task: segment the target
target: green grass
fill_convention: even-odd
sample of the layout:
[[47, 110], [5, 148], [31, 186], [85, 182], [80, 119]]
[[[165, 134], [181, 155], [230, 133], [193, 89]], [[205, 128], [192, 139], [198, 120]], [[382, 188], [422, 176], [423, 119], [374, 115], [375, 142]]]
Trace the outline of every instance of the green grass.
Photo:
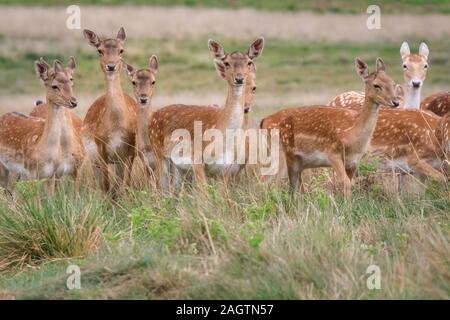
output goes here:
[[[386, 63], [388, 72], [398, 83], [403, 83], [401, 63], [399, 52], [400, 43], [336, 43], [330, 44], [315, 42], [267, 40], [263, 55], [256, 61], [258, 72], [257, 82], [259, 90], [280, 96], [290, 92], [300, 92], [319, 91], [325, 88], [338, 90], [363, 89], [363, 84], [354, 70], [354, 59], [358, 56], [365, 60], [372, 70], [376, 57], [382, 57]], [[126, 42], [125, 60], [137, 68], [145, 67], [151, 54], [158, 54], [160, 65], [155, 96], [159, 94], [166, 95], [186, 91], [198, 92], [200, 87], [214, 92], [223, 92], [225, 85], [219, 78], [214, 70], [213, 63], [205, 41], [161, 40], [132, 39]], [[38, 40], [41, 44], [38, 48], [48, 48], [47, 51], [34, 52], [32, 39], [21, 39], [29, 44], [30, 49], [25, 50], [21, 46], [12, 44], [19, 41], [5, 37], [3, 46], [8, 49], [0, 51], [0, 94], [38, 94], [42, 92], [42, 88], [34, 73], [33, 62], [42, 55], [50, 61], [56, 58], [67, 61], [69, 55], [75, 55], [79, 64], [75, 74], [76, 94], [101, 94], [104, 90], [103, 77], [99, 71], [98, 56], [93, 48], [82, 42], [73, 50], [69, 50], [52, 40]], [[430, 69], [426, 82], [425, 90], [432, 92], [435, 86], [448, 86], [448, 73], [450, 62], [447, 54], [450, 49], [450, 39], [428, 42], [431, 51], [430, 60]], [[242, 50], [247, 50], [249, 43], [221, 40], [225, 48], [236, 48]], [[126, 76], [122, 76], [124, 88], [130, 92], [130, 84]], [[412, 50], [416, 52], [419, 41], [411, 41]]]
[[[233, 299], [362, 299], [410, 299], [429, 298], [448, 299], [450, 295], [449, 226], [450, 201], [446, 190], [430, 184], [426, 193], [416, 196], [391, 196], [379, 191], [376, 185], [362, 190], [356, 186], [352, 202], [346, 202], [338, 195], [333, 196], [326, 190], [327, 176], [322, 173], [310, 181], [310, 191], [301, 199], [293, 198], [285, 187], [259, 181], [253, 176], [244, 177], [240, 184], [227, 187], [213, 180], [205, 199], [187, 184], [177, 195], [165, 196], [147, 189], [130, 192], [128, 200], [122, 199], [116, 204], [87, 188], [70, 201], [71, 191], [47, 198], [36, 192], [13, 203], [4, 198], [0, 200], [1, 207], [8, 206], [10, 211], [0, 210], [0, 259], [5, 263], [12, 254], [23, 256], [22, 263], [12, 263], [0, 278], [0, 296], [21, 298], [111, 298], [140, 299], [144, 298]], [[83, 217], [87, 217], [78, 229], [98, 231], [98, 242], [84, 251], [57, 250], [74, 225], [66, 221], [78, 221]], [[71, 262], [81, 267], [81, 290], [66, 290], [66, 268]], [[366, 286], [366, 269], [371, 264], [379, 265], [382, 276], [382, 290], [369, 290]], [[29, 238], [39, 239], [38, 246], [46, 249], [29, 256]], [[78, 243], [91, 244], [90, 237], [77, 237]]]
[[[301, 1], [295, 0], [192, 0], [98, 0], [92, 1], [84, 0], [80, 0], [75, 3], [82, 5], [142, 5], [174, 6], [201, 7], [238, 8], [253, 8], [263, 10], [295, 11], [304, 10], [322, 13], [330, 12], [337, 13], [355, 13], [364, 14], [369, 5], [376, 4], [380, 6], [383, 13], [441, 13], [446, 14], [450, 13], [450, 2], [446, 0], [400, 0], [396, 1], [382, 0], [375, 2], [368, 0], [303, 0]], [[75, 4], [71, 1], [55, 0], [0, 0], [0, 4], [13, 5], [43, 5], [48, 6]]]

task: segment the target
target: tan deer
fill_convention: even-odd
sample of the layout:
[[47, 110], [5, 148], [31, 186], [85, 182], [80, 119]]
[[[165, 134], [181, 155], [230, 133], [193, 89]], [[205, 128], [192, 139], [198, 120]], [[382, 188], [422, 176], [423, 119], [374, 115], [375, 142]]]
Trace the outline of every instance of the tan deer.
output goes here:
[[75, 169], [72, 163], [64, 161], [63, 157], [64, 141], [62, 137], [63, 128], [73, 126], [64, 115], [64, 108], [73, 108], [77, 106], [77, 102], [73, 94], [73, 87], [72, 76], [75, 65], [72, 57], [67, 69], [56, 59], [53, 64], [53, 69], [43, 60], [35, 62], [36, 73], [43, 83], [46, 89], [47, 111], [45, 120], [14, 112], [3, 115], [0, 119], [0, 163], [2, 164], [1, 179], [3, 186], [7, 189], [9, 173], [19, 174], [22, 179], [39, 179], [57, 177], [71, 173]]
[[[179, 176], [180, 172], [193, 169], [196, 181], [202, 185], [206, 179], [206, 175], [224, 175], [228, 173], [234, 175], [241, 169], [241, 165], [237, 164], [218, 163], [208, 164], [193, 158], [193, 154], [183, 163], [174, 160], [172, 152], [176, 143], [172, 139], [172, 133], [178, 129], [185, 129], [190, 133], [190, 137], [194, 138], [194, 122], [199, 121], [202, 126], [202, 134], [208, 129], [215, 129], [225, 133], [226, 129], [243, 129], [245, 119], [245, 95], [248, 77], [254, 75], [254, 60], [261, 54], [264, 44], [264, 38], [258, 38], [250, 47], [246, 53], [240, 52], [226, 53], [220, 44], [212, 40], [208, 41], [209, 49], [215, 58], [214, 62], [220, 77], [228, 82], [228, 94], [224, 108], [212, 106], [206, 107], [201, 106], [171, 105], [158, 110], [153, 115], [150, 127], [150, 140], [153, 148], [156, 161], [156, 168], [160, 183], [166, 191], [169, 186], [169, 174], [172, 167], [175, 176]], [[200, 147], [199, 153], [203, 153], [207, 143], [203, 142], [200, 146], [192, 144], [192, 151]], [[226, 159], [227, 153], [216, 154], [216, 158]]]
[[122, 65], [121, 57], [124, 51], [124, 44], [126, 37], [125, 31], [121, 27], [116, 38], [102, 40], [92, 31], [84, 29], [84, 35], [90, 45], [96, 48], [99, 54], [101, 69], [104, 75], [106, 93], [97, 99], [90, 107], [83, 122], [82, 131], [82, 140], [87, 155], [94, 164], [94, 169], [98, 178], [102, 183], [103, 190], [107, 192], [110, 188], [108, 164], [115, 164], [118, 180], [128, 186], [132, 166], [135, 155], [135, 134], [138, 108], [134, 99], [122, 91], [120, 76]]
[[[401, 104], [401, 107], [407, 109], [419, 109], [421, 96], [421, 90], [428, 71], [428, 61], [429, 51], [428, 47], [425, 43], [421, 43], [419, 49], [419, 54], [411, 54], [409, 46], [407, 42], [403, 42], [400, 49], [400, 54], [402, 59], [402, 63], [404, 82], [403, 88], [405, 93], [405, 96]], [[341, 107], [357, 109], [363, 105], [364, 101], [364, 92], [350, 91], [341, 94], [334, 98], [328, 105], [332, 107]]]
[[[64, 112], [65, 122], [72, 125], [63, 126], [61, 135], [62, 155], [62, 163], [68, 167], [66, 168], [71, 168], [72, 174], [77, 181], [79, 170], [84, 158], [84, 150], [81, 139], [81, 133], [82, 121], [80, 117], [68, 109], [64, 109], [63, 112]], [[29, 115], [33, 117], [47, 119], [48, 105], [42, 101], [38, 100]], [[73, 72], [76, 66], [75, 58], [71, 57], [68, 62], [68, 66], [66, 68], [66, 73], [71, 76], [70, 81], [73, 81]], [[46, 63], [45, 60], [41, 60], [42, 63]]]
[[136, 145], [138, 153], [145, 166], [148, 177], [150, 174], [150, 170], [155, 170], [154, 161], [153, 150], [150, 143], [149, 130], [149, 125], [153, 112], [151, 102], [153, 96], [153, 92], [156, 81], [156, 76], [158, 68], [158, 58], [153, 54], [150, 59], [148, 68], [136, 70], [136, 69], [122, 60], [122, 64], [129, 77], [133, 87], [133, 92], [139, 108], [137, 119], [137, 130]]
[[437, 115], [442, 117], [443, 116], [449, 113], [450, 113], [450, 91], [448, 92], [444, 92], [436, 93], [424, 99], [419, 107], [423, 110], [430, 111]]
[[376, 71], [370, 74], [366, 64], [359, 59], [356, 59], [356, 70], [365, 82], [365, 100], [361, 112], [340, 108], [333, 108], [325, 106], [315, 106], [292, 109], [279, 125], [282, 148], [285, 155], [290, 184], [293, 191], [297, 190], [298, 186], [302, 184], [301, 174], [304, 169], [320, 167], [333, 167], [339, 180], [343, 186], [344, 196], [349, 197], [351, 192], [351, 180], [361, 158], [366, 152], [369, 146], [370, 140], [375, 129], [379, 107], [382, 105], [394, 108], [399, 106], [398, 97], [402, 90], [385, 72], [385, 65], [379, 57], [376, 62]]

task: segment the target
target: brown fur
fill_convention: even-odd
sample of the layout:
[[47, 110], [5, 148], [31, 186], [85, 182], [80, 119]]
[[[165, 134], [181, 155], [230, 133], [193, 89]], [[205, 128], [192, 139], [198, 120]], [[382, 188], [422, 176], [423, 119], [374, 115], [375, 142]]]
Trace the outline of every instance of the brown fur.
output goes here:
[[428, 110], [441, 117], [449, 113], [450, 113], [450, 92], [439, 92], [441, 93], [436, 93], [428, 97], [421, 102], [420, 108], [423, 110]]

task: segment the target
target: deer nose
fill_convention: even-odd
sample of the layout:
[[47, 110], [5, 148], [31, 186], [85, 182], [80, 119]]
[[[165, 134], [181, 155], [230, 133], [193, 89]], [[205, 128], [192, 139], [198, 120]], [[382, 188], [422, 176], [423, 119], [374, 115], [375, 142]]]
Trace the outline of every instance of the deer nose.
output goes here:
[[115, 71], [116, 66], [115, 64], [109, 63], [110, 64], [106, 64], [106, 67], [107, 71]]
[[399, 102], [397, 101], [392, 101], [392, 105], [395, 107], [398, 107], [399, 106]]
[[234, 81], [235, 79], [235, 84], [237, 84], [242, 85], [244, 82], [244, 77], [241, 75], [236, 75]]
[[71, 97], [69, 101], [71, 108], [75, 108], [77, 105], [77, 101], [75, 97]]
[[421, 81], [412, 81], [412, 84], [414, 88], [419, 88], [421, 85]]
[[139, 98], [139, 100], [141, 104], [146, 104], [148, 101], [148, 97], [146, 96], [142, 96], [142, 94]]

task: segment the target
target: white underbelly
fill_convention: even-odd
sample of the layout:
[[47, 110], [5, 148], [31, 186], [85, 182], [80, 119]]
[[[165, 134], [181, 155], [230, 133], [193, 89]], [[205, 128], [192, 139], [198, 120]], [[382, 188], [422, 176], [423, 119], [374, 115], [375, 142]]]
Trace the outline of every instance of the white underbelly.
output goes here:
[[329, 160], [328, 161], [328, 157], [324, 152], [318, 151], [313, 151], [315, 152], [307, 153], [301, 152], [297, 152], [296, 155], [301, 158], [303, 168], [310, 168], [327, 166], [331, 166], [331, 164]]

